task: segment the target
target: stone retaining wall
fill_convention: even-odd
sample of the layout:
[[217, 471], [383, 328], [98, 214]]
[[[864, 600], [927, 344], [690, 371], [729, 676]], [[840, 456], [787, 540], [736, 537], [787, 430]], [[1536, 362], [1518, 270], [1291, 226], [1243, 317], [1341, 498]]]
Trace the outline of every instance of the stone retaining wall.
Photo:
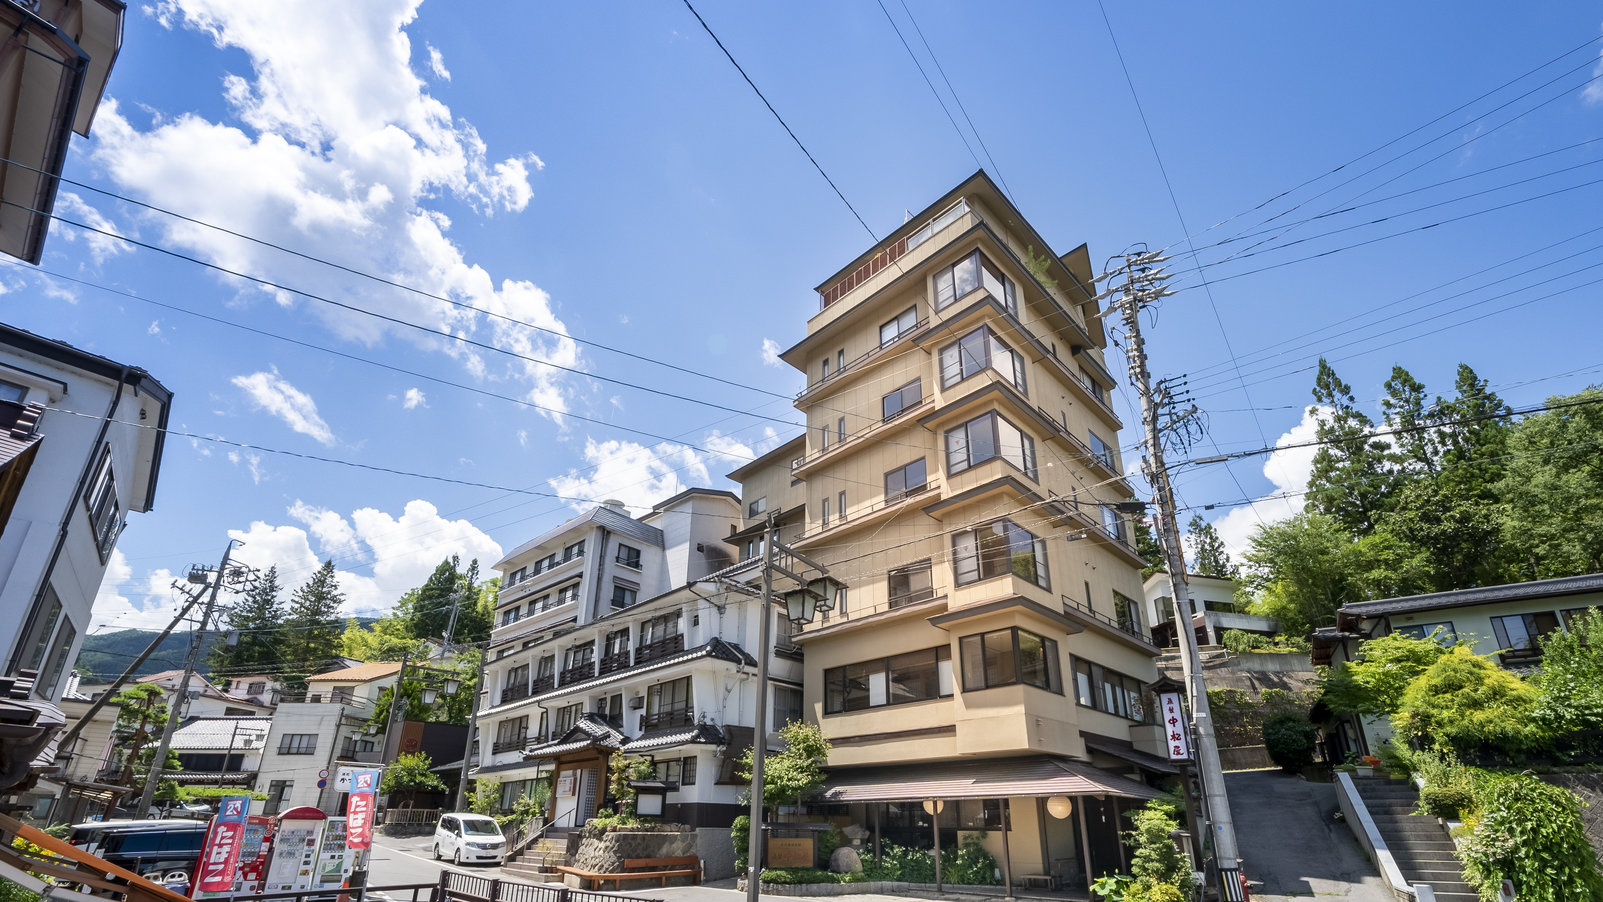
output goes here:
[[[633, 859], [699, 856], [697, 831], [686, 830], [682, 832], [609, 832], [598, 838], [585, 837], [580, 840], [577, 851], [572, 855], [571, 866], [580, 870], [596, 873], [617, 873], [625, 870], [625, 860]], [[694, 883], [690, 878], [670, 878], [672, 886]], [[568, 874], [565, 879], [577, 887], [579, 878]], [[619, 890], [627, 889], [633, 881], [625, 880]], [[657, 886], [660, 878], [650, 877], [650, 885]]]

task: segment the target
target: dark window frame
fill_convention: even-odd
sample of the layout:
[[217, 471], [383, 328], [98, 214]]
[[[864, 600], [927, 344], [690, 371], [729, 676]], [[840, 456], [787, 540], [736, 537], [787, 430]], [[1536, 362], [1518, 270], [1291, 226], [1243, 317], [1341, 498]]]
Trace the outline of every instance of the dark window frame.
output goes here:
[[[884, 493], [886, 502], [890, 503], [926, 490], [928, 486], [928, 467], [926, 458], [922, 457], [889, 471], [884, 474]], [[918, 468], [920, 475], [916, 485], [909, 484], [909, 472], [914, 466]], [[896, 487], [892, 477], [899, 479], [900, 488]]]
[[[1008, 518], [999, 518], [952, 534], [952, 567], [955, 586], [964, 586], [992, 579], [1015, 575], [1047, 591], [1051, 591], [1050, 569], [1046, 540]], [[1022, 552], [1014, 550], [1018, 534], [1027, 537], [1031, 562], [1030, 573], [1022, 572], [1018, 565]], [[986, 547], [984, 532], [1000, 525], [1004, 527], [1003, 544]], [[971, 537], [969, 550], [963, 548], [965, 537]], [[1000, 559], [1005, 565], [998, 569], [996, 564]], [[1005, 558], [998, 555], [998, 549], [1005, 551]], [[972, 559], [972, 571], [966, 564]]]
[[[1032, 481], [1039, 481], [1034, 436], [993, 409], [945, 430], [943, 436], [945, 458], [948, 475], [955, 475], [994, 460], [1001, 460], [1025, 475]], [[1020, 460], [1014, 461], [1003, 450], [1001, 423], [1005, 423], [1019, 434]], [[976, 443], [974, 429], [983, 421], [989, 421], [987, 434], [983, 437], [988, 440], [988, 445]], [[954, 442], [954, 438], [960, 431], [962, 435], [960, 451]], [[974, 451], [977, 446], [986, 455], [977, 459]]]
[[[1062, 695], [1063, 691], [1059, 645], [1055, 639], [1015, 626], [959, 637], [962, 690], [968, 692], [1022, 685]], [[1026, 678], [1026, 662], [1023, 651], [1026, 642], [1025, 636], [1039, 643], [1044, 684]], [[1012, 674], [1008, 677], [992, 678], [993, 666], [990, 637], [998, 637], [998, 643], [1003, 634], [1007, 635], [1007, 647], [996, 652], [999, 656], [1005, 653]], [[977, 674], [970, 667], [970, 654], [977, 641], [979, 654]], [[978, 681], [970, 680], [977, 675]]]
[[[921, 378], [916, 378], [907, 383], [882, 396], [882, 422], [888, 422], [901, 416], [921, 404], [924, 400]], [[909, 396], [909, 389], [913, 390], [913, 394]]]
[[[916, 304], [881, 325], [879, 347], [883, 348], [892, 344], [916, 328], [918, 320]], [[895, 327], [895, 332], [888, 335], [886, 330], [890, 327]]]
[[[954, 696], [958, 678], [952, 664], [950, 644], [915, 650], [826, 669], [823, 674], [824, 715], [828, 716], [950, 698]], [[896, 683], [893, 662], [919, 663], [909, 660], [921, 655], [930, 655], [936, 694], [906, 696], [896, 699], [894, 689]], [[877, 704], [873, 702], [872, 677], [882, 676], [884, 701]], [[947, 691], [941, 691], [941, 663], [947, 662]], [[860, 688], [852, 685], [854, 678], [862, 681]]]

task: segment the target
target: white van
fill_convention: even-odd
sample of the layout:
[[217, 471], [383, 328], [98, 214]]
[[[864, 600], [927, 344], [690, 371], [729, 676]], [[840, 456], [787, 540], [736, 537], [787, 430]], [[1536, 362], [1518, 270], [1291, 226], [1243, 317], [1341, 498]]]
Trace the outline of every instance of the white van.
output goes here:
[[501, 863], [507, 851], [505, 838], [495, 820], [487, 816], [469, 813], [452, 813], [442, 815], [436, 826], [433, 845], [433, 855], [435, 859], [449, 858], [457, 864], [476, 862]]

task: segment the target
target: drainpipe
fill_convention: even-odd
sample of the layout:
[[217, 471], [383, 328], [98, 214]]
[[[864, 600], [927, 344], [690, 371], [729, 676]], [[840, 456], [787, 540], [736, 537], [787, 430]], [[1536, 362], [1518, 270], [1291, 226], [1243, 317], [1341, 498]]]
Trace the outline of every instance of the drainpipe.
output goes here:
[[[55, 568], [62, 553], [76, 508], [87, 490], [99, 460], [99, 453], [121, 400], [124, 386], [128, 384], [134, 368], [123, 366], [114, 387], [112, 400], [101, 420], [91, 452], [85, 462], [74, 490], [65, 507], [43, 572], [35, 588], [27, 619], [16, 640], [19, 644], [25, 639], [41, 614], [43, 601]], [[22, 656], [28, 652], [19, 646], [13, 648], [7, 671], [14, 672], [18, 669]], [[51, 637], [44, 636], [47, 648]], [[36, 682], [35, 693], [40, 689]]]

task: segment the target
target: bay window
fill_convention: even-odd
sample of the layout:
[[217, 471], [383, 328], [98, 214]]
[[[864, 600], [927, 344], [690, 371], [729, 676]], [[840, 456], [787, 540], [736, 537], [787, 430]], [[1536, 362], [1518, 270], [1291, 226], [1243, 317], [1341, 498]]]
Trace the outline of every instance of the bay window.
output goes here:
[[948, 474], [954, 474], [995, 458], [1006, 460], [1033, 480], [1037, 478], [1034, 438], [994, 411], [977, 417], [946, 431], [945, 440]]
[[1057, 641], [1023, 629], [1014, 627], [962, 637], [960, 643], [964, 692], [1022, 684], [1058, 693], [1062, 691]]
[[957, 262], [937, 272], [934, 279], [936, 309], [940, 310], [982, 287], [1011, 314], [1017, 315], [1017, 296], [1015, 283], [1002, 273], [1001, 269], [982, 253], [976, 249]]
[[949, 645], [937, 647], [829, 669], [824, 674], [825, 714], [833, 714], [891, 705], [949, 697], [953, 694], [953, 679]]
[[1007, 519], [1002, 519], [956, 534], [953, 538], [953, 565], [956, 584], [960, 586], [1010, 574], [1018, 576], [1045, 589], [1050, 589], [1050, 583], [1045, 541]]
[[993, 369], [1024, 395], [1028, 393], [1024, 357], [1000, 339], [989, 327], [982, 326], [940, 349], [939, 358], [942, 389], [947, 388], [978, 374], [986, 369]]

